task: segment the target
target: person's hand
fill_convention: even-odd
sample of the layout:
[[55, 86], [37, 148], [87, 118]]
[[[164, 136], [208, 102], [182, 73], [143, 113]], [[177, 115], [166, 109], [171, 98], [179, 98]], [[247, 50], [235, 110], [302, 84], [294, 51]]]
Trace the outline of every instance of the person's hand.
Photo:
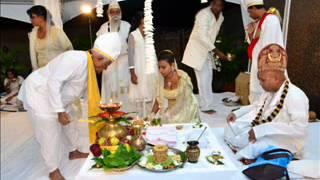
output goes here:
[[131, 82], [136, 85], [138, 84], [138, 79], [134, 71], [133, 73], [132, 71], [131, 76]]
[[58, 120], [63, 126], [69, 124], [70, 123], [70, 119], [69, 115], [65, 112], [59, 112], [58, 115]]
[[230, 113], [227, 117], [227, 121], [228, 123], [235, 122], [236, 119], [236, 115], [234, 113]]
[[147, 117], [147, 121], [151, 122], [155, 117], [157, 115], [153, 112], [151, 112]]
[[8, 103], [12, 100], [13, 96], [11, 96], [7, 98], [4, 100]]
[[252, 22], [248, 24], [246, 28], [247, 33], [250, 39], [252, 40], [254, 37], [253, 37], [255, 29], [256, 29], [257, 23], [258, 22]]
[[229, 61], [228, 55], [227, 57], [224, 53], [219, 53], [218, 56], [221, 60], [228, 61]]
[[249, 137], [248, 141], [249, 139], [249, 142], [255, 143], [256, 141], [256, 137], [253, 129], [250, 129], [249, 133], [248, 131]]
[[246, 28], [246, 30], [249, 34], [254, 33], [257, 23], [256, 22], [252, 22], [248, 24]]

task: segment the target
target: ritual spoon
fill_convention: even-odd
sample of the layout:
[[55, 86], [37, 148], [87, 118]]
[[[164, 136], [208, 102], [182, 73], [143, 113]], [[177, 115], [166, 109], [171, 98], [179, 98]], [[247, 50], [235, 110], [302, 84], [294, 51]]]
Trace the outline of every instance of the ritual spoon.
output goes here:
[[200, 135], [197, 139], [198, 142], [199, 140], [202, 136], [206, 130], [207, 128], [207, 126], [206, 126], [203, 131], [202, 131]]

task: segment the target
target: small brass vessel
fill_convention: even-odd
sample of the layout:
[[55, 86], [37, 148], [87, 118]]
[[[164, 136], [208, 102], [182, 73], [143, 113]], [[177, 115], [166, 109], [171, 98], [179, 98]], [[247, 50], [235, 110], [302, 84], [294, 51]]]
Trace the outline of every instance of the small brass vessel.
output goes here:
[[197, 163], [200, 155], [200, 148], [198, 146], [199, 142], [197, 141], [189, 141], [187, 142], [189, 146], [187, 147], [186, 152], [188, 160], [188, 162], [193, 163]]
[[133, 140], [132, 139], [131, 145], [139, 151], [143, 151], [144, 150], [146, 146], [146, 142], [142, 136], [142, 131], [143, 127], [140, 125], [134, 125], [133, 127], [134, 131], [134, 135]]

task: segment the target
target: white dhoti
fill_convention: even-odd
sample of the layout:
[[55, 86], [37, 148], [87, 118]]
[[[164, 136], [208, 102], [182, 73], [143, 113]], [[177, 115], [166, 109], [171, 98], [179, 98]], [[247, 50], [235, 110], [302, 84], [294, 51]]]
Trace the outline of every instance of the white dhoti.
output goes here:
[[[52, 112], [51, 106], [47, 96], [46, 97], [47, 88], [40, 87], [37, 83], [41, 83], [42, 81], [41, 76], [38, 76], [37, 72], [30, 75], [30, 79], [23, 84], [21, 88], [21, 92], [19, 95], [19, 99], [25, 100], [24, 102], [24, 106], [27, 111], [29, 116], [32, 121], [33, 129], [35, 134], [36, 140], [39, 142], [41, 154], [50, 173], [58, 168], [61, 162], [64, 148], [64, 142], [68, 142], [68, 151], [70, 152], [78, 149], [79, 144], [78, 143], [79, 135], [77, 129], [76, 121], [81, 115], [78, 114], [76, 107], [72, 104], [67, 105], [65, 109], [69, 116], [71, 121], [68, 125], [64, 126], [59, 123], [58, 118], [58, 113]], [[39, 78], [36, 80], [31, 78], [35, 76]], [[64, 141], [65, 135], [67, 140], [68, 141]]]
[[[67, 141], [70, 146], [68, 150], [70, 152], [78, 149], [78, 133], [76, 124], [76, 120], [70, 116], [71, 122], [67, 125], [63, 126], [59, 123], [57, 114], [40, 114], [28, 109], [28, 114], [32, 121], [33, 127], [35, 134], [37, 140], [40, 145], [41, 154], [50, 173], [58, 168], [62, 159], [64, 147], [63, 139], [64, 135], [67, 137]], [[72, 113], [67, 113], [70, 114]]]
[[213, 70], [212, 63], [211, 59], [208, 54], [208, 57], [206, 61], [204, 63], [201, 70], [198, 70], [194, 69], [197, 81], [199, 93], [200, 103], [199, 103], [201, 111], [205, 111], [213, 109], [213, 101], [212, 90]]
[[246, 122], [239, 122], [241, 123], [236, 122], [238, 123], [233, 123], [226, 127], [224, 133], [224, 139], [225, 141], [232, 149], [237, 151], [236, 156], [236, 158], [240, 160], [241, 158], [250, 159], [254, 159], [259, 155], [267, 148], [269, 147], [269, 144], [266, 138], [262, 138], [253, 143], [249, 141], [249, 135], [248, 133], [251, 128], [251, 125]]

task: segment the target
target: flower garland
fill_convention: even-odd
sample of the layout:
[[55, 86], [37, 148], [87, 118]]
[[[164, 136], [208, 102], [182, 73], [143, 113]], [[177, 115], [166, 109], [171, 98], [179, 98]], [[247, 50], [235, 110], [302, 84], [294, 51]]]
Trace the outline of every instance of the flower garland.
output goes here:
[[269, 122], [273, 122], [272, 121], [278, 114], [283, 107], [283, 104], [288, 92], [289, 86], [289, 81], [286, 81], [285, 84], [281, 97], [281, 98], [277, 106], [269, 116], [265, 119], [261, 119], [262, 114], [266, 101], [265, 99], [264, 103], [260, 109], [259, 112], [255, 118], [251, 123], [252, 127]]
[[216, 68], [212, 68], [214, 69], [218, 72], [221, 72], [221, 65], [222, 67], [221, 61], [219, 57], [220, 56], [215, 55], [212, 51], [211, 53], [212, 57], [212, 63], [216, 66], [212, 66]]
[[145, 48], [146, 68], [146, 74], [151, 74], [157, 71], [156, 58], [155, 54], [156, 54], [154, 46], [154, 41], [153, 37], [154, 33], [153, 34], [154, 29], [153, 24], [152, 5], [152, 1], [154, 0], [145, 0], [144, 7], [144, 23], [145, 43]]
[[96, 9], [97, 17], [103, 17], [103, 4], [102, 0], [97, 0], [96, 7]]

